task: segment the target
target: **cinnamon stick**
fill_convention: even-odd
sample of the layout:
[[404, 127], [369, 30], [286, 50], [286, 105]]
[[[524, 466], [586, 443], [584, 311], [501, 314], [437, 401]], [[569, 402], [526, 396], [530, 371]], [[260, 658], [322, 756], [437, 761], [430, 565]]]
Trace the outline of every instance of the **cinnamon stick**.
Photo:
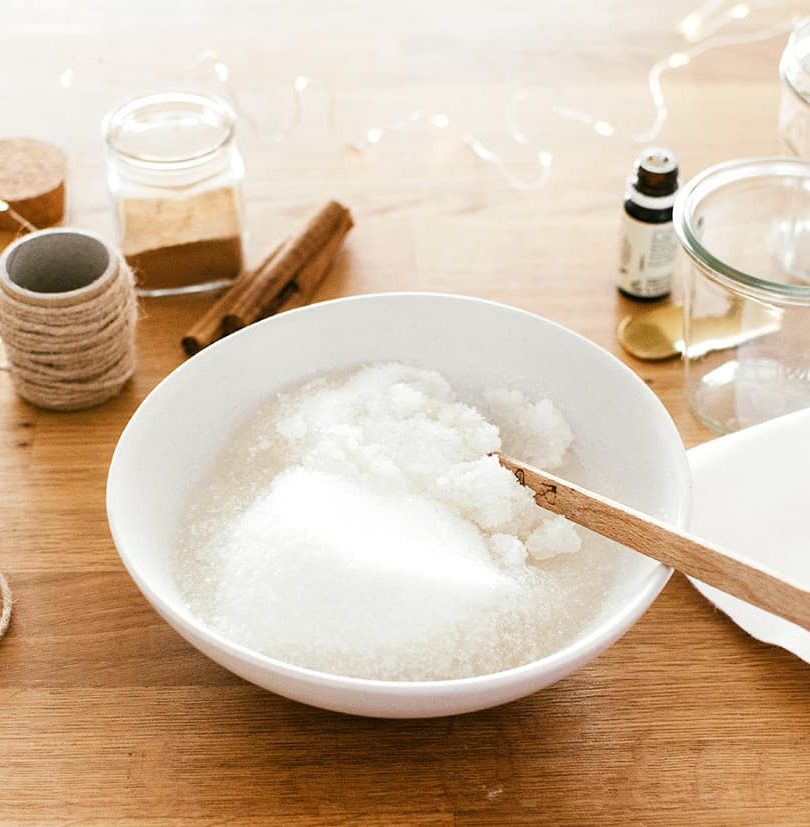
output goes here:
[[307, 302], [324, 277], [343, 237], [353, 224], [349, 210], [332, 200], [312, 217], [303, 230], [283, 243], [251, 274], [245, 274], [222, 296], [182, 339], [183, 348], [192, 355], [218, 338], [221, 333], [227, 334], [285, 308], [296, 297], [296, 306], [302, 295]]
[[222, 319], [232, 305], [234, 298], [234, 291], [245, 288], [246, 283], [251, 281], [255, 278], [256, 274], [268, 269], [286, 244], [283, 240], [271, 252], [256, 270], [245, 272], [209, 309], [194, 325], [182, 339], [181, 344], [188, 355], [193, 355], [219, 338], [221, 333]]
[[277, 296], [305, 265], [313, 259], [342, 226], [349, 210], [335, 201], [330, 201], [309, 220], [303, 231], [289, 240], [270, 267], [256, 273], [256, 277], [236, 296], [230, 308], [222, 318], [226, 320], [222, 329], [227, 332], [246, 326], [261, 317], [266, 308], [271, 307]]
[[327, 239], [323, 247], [295, 273], [293, 278], [282, 285], [277, 277], [263, 294], [256, 295], [256, 304], [245, 309], [240, 316], [233, 307], [222, 319], [222, 329], [224, 336], [232, 333], [261, 318], [307, 304], [323, 281], [345, 236], [354, 224], [350, 214], [347, 210], [340, 220], [333, 235]]

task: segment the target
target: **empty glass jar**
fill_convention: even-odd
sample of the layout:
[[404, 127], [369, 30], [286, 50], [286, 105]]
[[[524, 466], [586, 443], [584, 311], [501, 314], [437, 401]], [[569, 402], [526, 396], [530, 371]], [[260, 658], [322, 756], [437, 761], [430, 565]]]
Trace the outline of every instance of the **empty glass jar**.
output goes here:
[[689, 258], [685, 282], [685, 391], [692, 409], [709, 427], [721, 433], [737, 430], [810, 405], [810, 247], [806, 230], [810, 225], [810, 163], [786, 157], [736, 160], [710, 168], [697, 176], [682, 189], [674, 208], [674, 227]]

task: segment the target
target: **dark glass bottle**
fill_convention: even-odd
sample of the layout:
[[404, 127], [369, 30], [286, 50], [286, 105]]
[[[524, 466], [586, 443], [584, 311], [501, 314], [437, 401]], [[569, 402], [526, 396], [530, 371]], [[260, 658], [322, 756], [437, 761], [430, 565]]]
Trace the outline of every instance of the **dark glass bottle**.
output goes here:
[[672, 224], [672, 209], [678, 186], [678, 168], [676, 156], [670, 150], [662, 148], [648, 148], [639, 155], [634, 166], [634, 175], [629, 179], [624, 204], [618, 290], [627, 297], [642, 301], [653, 301], [666, 297], [671, 291], [678, 244]]

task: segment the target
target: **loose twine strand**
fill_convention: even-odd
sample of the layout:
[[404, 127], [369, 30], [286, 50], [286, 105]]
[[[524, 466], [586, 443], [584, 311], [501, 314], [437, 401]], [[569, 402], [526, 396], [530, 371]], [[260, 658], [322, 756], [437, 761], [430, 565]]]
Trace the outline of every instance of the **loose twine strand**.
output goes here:
[[5, 345], [13, 383], [20, 396], [41, 407], [57, 410], [78, 410], [101, 403], [118, 393], [134, 372], [135, 364], [134, 334], [137, 312], [133, 273], [117, 252], [110, 273], [91, 286], [89, 291], [44, 296], [13, 291], [0, 280], [0, 334]]
[[6, 578], [0, 572], [0, 600], [2, 603], [2, 608], [0, 608], [0, 640], [3, 638], [9, 627], [10, 623], [12, 608], [12, 594]]

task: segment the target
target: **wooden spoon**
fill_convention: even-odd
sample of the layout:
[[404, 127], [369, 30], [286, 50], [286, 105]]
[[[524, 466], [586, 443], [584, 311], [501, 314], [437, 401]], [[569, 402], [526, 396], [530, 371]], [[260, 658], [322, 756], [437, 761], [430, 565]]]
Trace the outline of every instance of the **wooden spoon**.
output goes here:
[[788, 579], [763, 566], [744, 559], [731, 551], [670, 526], [650, 516], [507, 456], [498, 454], [501, 464], [514, 473], [520, 483], [534, 491], [537, 504], [603, 536], [637, 551], [681, 572], [810, 630], [810, 592]]

